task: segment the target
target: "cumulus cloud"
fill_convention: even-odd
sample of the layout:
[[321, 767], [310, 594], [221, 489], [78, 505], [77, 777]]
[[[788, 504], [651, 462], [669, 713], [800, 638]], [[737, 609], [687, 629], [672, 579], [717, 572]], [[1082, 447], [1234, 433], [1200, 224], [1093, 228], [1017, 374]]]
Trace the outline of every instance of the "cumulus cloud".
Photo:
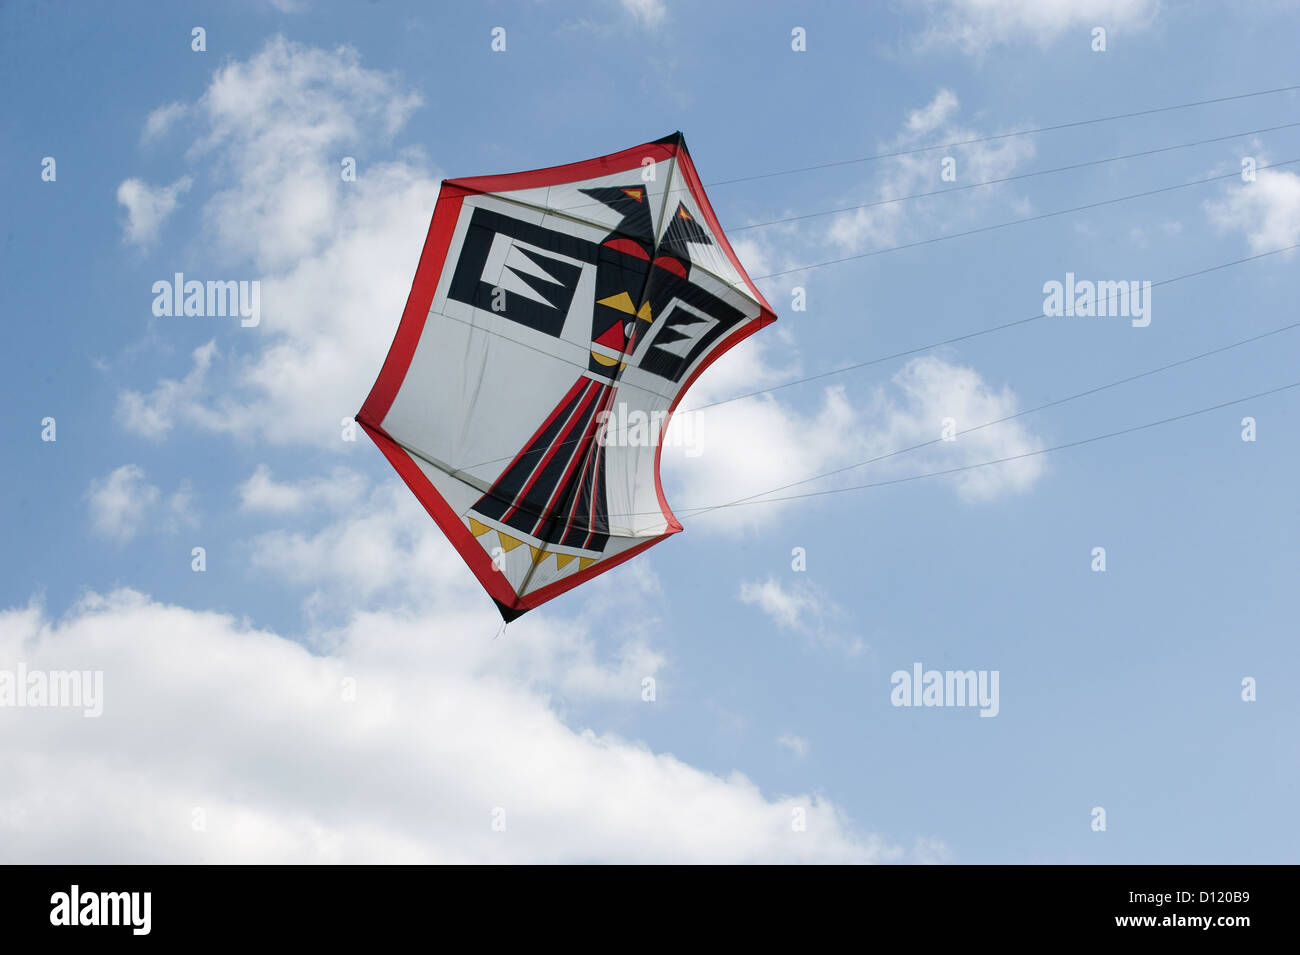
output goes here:
[[117, 468], [103, 478], [93, 479], [90, 483], [86, 496], [92, 527], [96, 533], [125, 544], [144, 530], [172, 531], [182, 525], [191, 526], [196, 522], [193, 513], [193, 492], [186, 482], [166, 497], [157, 486], [147, 482], [145, 472], [136, 464], [127, 464]]
[[668, 12], [663, 0], [618, 0], [624, 11], [628, 14], [642, 26], [648, 28], [657, 28], [665, 22]]
[[[165, 604], [128, 589], [92, 595], [56, 622], [35, 605], [0, 613], [0, 667], [22, 658], [31, 669], [98, 669], [104, 673], [102, 717], [49, 709], [12, 710], [0, 722], [0, 744], [6, 754], [6, 784], [0, 792], [0, 858], [7, 862], [581, 862], [902, 861], [911, 854], [855, 827], [835, 804], [816, 795], [767, 796], [741, 773], [710, 774], [616, 734], [569, 728], [554, 707], [555, 696], [616, 698], [639, 707], [638, 662], [597, 660], [590, 637], [576, 625], [542, 621], [523, 638], [492, 639], [469, 611], [357, 610], [334, 635], [329, 652], [318, 652], [232, 617]], [[790, 824], [800, 810], [807, 815], [804, 832]]]
[[[204, 368], [183, 381], [161, 381], [143, 407], [170, 400], [168, 421], [184, 420], [200, 428], [281, 442], [305, 442], [337, 448], [339, 419], [358, 409], [386, 352], [401, 313], [438, 192], [440, 175], [422, 157], [409, 151], [394, 160], [361, 162], [355, 183], [340, 180], [340, 158], [385, 145], [401, 129], [421, 101], [388, 74], [364, 68], [353, 49], [319, 50], [276, 38], [248, 60], [225, 63], [197, 102], [186, 105], [198, 139], [186, 154], [193, 164], [209, 169], [218, 188], [201, 206], [207, 232], [224, 268], [260, 279], [264, 318], [250, 349], [217, 375]], [[143, 395], [122, 402], [140, 410]]]
[[[344, 471], [350, 500], [345, 501], [333, 491], [323, 491], [341, 511], [324, 527], [267, 530], [254, 537], [248, 553], [254, 571], [303, 593], [302, 611], [327, 640], [326, 631], [341, 624], [362, 608], [395, 608], [436, 618], [438, 632], [486, 640], [498, 632], [500, 623], [469, 570], [405, 486], [395, 479], [368, 486], [363, 478]], [[560, 692], [602, 699], [639, 700], [641, 679], [657, 674], [666, 664], [663, 654], [653, 648], [656, 608], [661, 602], [660, 587], [647, 559], [624, 566], [585, 585], [579, 627], [557, 622], [548, 615], [529, 616], [509, 629], [518, 680], [544, 680]], [[602, 640], [601, 655], [585, 635], [586, 628], [619, 638]], [[295, 491], [318, 493], [316, 481], [295, 484]], [[278, 489], [263, 499], [280, 505]]]
[[1300, 174], [1287, 170], [1264, 169], [1258, 171], [1254, 183], [1237, 182], [1226, 189], [1223, 197], [1205, 202], [1205, 210], [1210, 220], [1220, 231], [1240, 234], [1245, 237], [1253, 254], [1300, 244]]
[[[868, 418], [880, 445], [889, 451], [939, 439], [914, 455], [899, 455], [884, 471], [911, 473], [960, 467], [1021, 455], [1042, 446], [1043, 442], [1031, 433], [1022, 419], [984, 426], [1018, 413], [1019, 401], [1009, 386], [994, 389], [976, 370], [935, 356], [923, 356], [910, 361], [892, 377], [893, 389], [878, 389]], [[987, 467], [979, 467], [948, 478], [967, 500], [985, 500], [1029, 489], [1045, 471], [1046, 465], [1041, 455]], [[874, 475], [866, 468], [857, 475], [867, 481]], [[943, 440], [946, 427], [951, 430], [953, 440]]]
[[[766, 394], [707, 407], [709, 403], [789, 376], [766, 365], [760, 352], [745, 344], [725, 355], [692, 391], [690, 402], [697, 408], [681, 426], [691, 430], [690, 442], [675, 436], [676, 420], [670, 425], [663, 453], [663, 467], [670, 505], [697, 530], [741, 534], [760, 528], [776, 511], [808, 503], [782, 499], [803, 493], [976, 464], [1022, 454], [1043, 445], [1022, 418], [993, 424], [1019, 411], [1019, 400], [1010, 386], [992, 387], [975, 369], [938, 356], [922, 356], [905, 363], [888, 382], [871, 389], [866, 397], [851, 401], [845, 385], [824, 388], [816, 410], [801, 412]], [[1046, 469], [1041, 456], [966, 471], [946, 478], [965, 501], [980, 501], [1029, 490]], [[949, 418], [955, 440], [941, 440]], [[827, 479], [808, 480], [828, 472], [840, 472]], [[861, 468], [849, 466], [877, 458]], [[900, 455], [890, 453], [923, 445]], [[748, 503], [771, 498], [775, 503]]]
[[[826, 234], [839, 254], [851, 254], [903, 244], [920, 236], [928, 237], [954, 231], [979, 215], [997, 194], [998, 185], [961, 193], [957, 198], [942, 195], [903, 202], [890, 201], [908, 196], [942, 190], [940, 153], [929, 151], [891, 157], [876, 165], [877, 173], [867, 185], [866, 206], [831, 218]], [[963, 142], [987, 136], [990, 132], [959, 122], [960, 102], [953, 90], [940, 89], [929, 103], [908, 112], [898, 136], [880, 143], [880, 152], [893, 152], [940, 142]], [[1009, 138], [973, 143], [950, 149], [961, 183], [980, 182], [1008, 177], [1036, 155], [1033, 142], [1026, 138]]]
[[1099, 26], [1111, 31], [1120, 30], [1136, 31], [1149, 27], [1156, 19], [1160, 6], [1159, 0], [923, 0], [928, 22], [920, 39], [921, 46], [953, 45], [970, 54], [979, 54], [997, 45], [1032, 42], [1045, 47], [1069, 31], [1078, 30], [1085, 43], [1092, 28]]
[[792, 629], [803, 629], [808, 626], [807, 617], [819, 612], [819, 601], [806, 587], [788, 588], [773, 577], [761, 582], [743, 582], [740, 589], [740, 599], [745, 603], [755, 605], [782, 627]]
[[356, 472], [340, 467], [333, 468], [326, 476], [308, 478], [298, 482], [277, 482], [266, 465], [261, 465], [237, 488], [241, 509], [270, 514], [296, 514], [318, 507], [334, 510], [359, 501], [366, 488], [366, 479]]
[[840, 650], [849, 656], [855, 656], [866, 650], [866, 643], [844, 628], [845, 612], [822, 589], [805, 578], [789, 585], [771, 576], [761, 581], [742, 581], [738, 595], [742, 603], [756, 607], [780, 628], [802, 634], [816, 644]]
[[784, 733], [776, 739], [777, 745], [787, 749], [797, 757], [802, 757], [806, 755], [809, 745], [807, 740], [792, 733]]
[[167, 186], [153, 187], [138, 178], [129, 178], [121, 183], [117, 191], [117, 202], [126, 208], [127, 217], [123, 225], [124, 238], [128, 242], [142, 247], [147, 246], [155, 240], [163, 224], [179, 205], [179, 197], [191, 187], [193, 181], [190, 176], [183, 176]]
[[215, 408], [206, 391], [210, 370], [219, 353], [214, 339], [191, 352], [191, 369], [183, 379], [163, 379], [148, 393], [127, 390], [119, 394], [115, 412], [117, 421], [122, 427], [138, 436], [157, 441], [163, 440], [179, 422], [189, 423], [208, 430], [229, 432], [235, 430], [236, 413], [233, 409], [223, 413]]
[[188, 108], [185, 104], [178, 102], [172, 102], [159, 107], [150, 112], [146, 119], [142, 135], [143, 140], [147, 142], [160, 138], [179, 120], [188, 113]]

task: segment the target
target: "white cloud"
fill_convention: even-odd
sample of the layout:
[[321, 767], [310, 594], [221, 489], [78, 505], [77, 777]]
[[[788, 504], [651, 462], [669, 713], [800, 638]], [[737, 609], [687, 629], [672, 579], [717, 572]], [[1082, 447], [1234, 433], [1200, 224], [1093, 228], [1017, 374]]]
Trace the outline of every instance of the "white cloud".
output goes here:
[[[500, 623], [467, 567], [403, 484], [395, 479], [366, 489], [363, 479], [354, 475], [344, 482], [357, 495], [335, 521], [312, 531], [273, 530], [257, 535], [250, 548], [251, 567], [263, 576], [276, 578], [306, 594], [303, 605], [306, 616], [322, 628], [355, 614], [358, 608], [396, 608], [437, 616], [440, 629], [486, 640], [496, 634]], [[507, 631], [521, 681], [546, 680], [565, 693], [604, 699], [639, 699], [641, 678], [655, 675], [667, 662], [652, 646], [659, 584], [644, 558], [602, 576], [584, 586], [583, 624], [620, 637], [603, 642], [604, 662], [597, 662], [596, 650], [579, 628], [554, 624], [550, 616], [530, 616]], [[317, 482], [302, 482], [298, 488], [314, 488]], [[513, 637], [522, 627], [526, 635], [516, 642]], [[496, 653], [484, 644], [483, 652]]]
[[1238, 182], [1229, 187], [1220, 199], [1206, 201], [1205, 208], [1210, 221], [1221, 231], [1241, 233], [1248, 241], [1251, 252], [1256, 254], [1300, 243], [1300, 175], [1288, 170], [1263, 169], [1258, 171], [1254, 183]]
[[121, 183], [117, 191], [117, 201], [126, 208], [127, 218], [123, 225], [125, 241], [144, 247], [155, 241], [162, 225], [178, 206], [179, 196], [190, 188], [193, 181], [190, 176], [183, 176], [168, 186], [152, 187], [138, 178], [129, 178]]
[[[182, 382], [163, 381], [148, 398], [125, 399], [134, 404], [171, 400], [169, 421], [184, 420], [200, 428], [281, 442], [308, 442], [337, 449], [339, 420], [357, 410], [375, 377], [400, 318], [439, 188], [439, 174], [414, 152], [392, 161], [365, 161], [364, 151], [381, 146], [401, 128], [421, 101], [389, 75], [363, 68], [354, 50], [323, 51], [275, 39], [250, 59], [222, 65], [199, 101], [189, 107], [199, 141], [187, 154], [194, 164], [208, 164], [219, 187], [201, 208], [211, 247], [230, 269], [261, 280], [263, 318], [249, 352], [215, 375], [204, 370]], [[358, 157], [358, 181], [343, 183], [338, 172], [343, 156]]]
[[[575, 617], [530, 613], [497, 639], [495, 614], [459, 558], [399, 481], [389, 480], [349, 502], [333, 497], [314, 479], [283, 485], [266, 473], [240, 490], [251, 502], [293, 512], [313, 500], [345, 510], [331, 524], [310, 532], [267, 531], [252, 541], [252, 571], [307, 597], [308, 620], [331, 618], [292, 641], [230, 616], [164, 604], [128, 589], [88, 597], [56, 621], [35, 605], [0, 613], [0, 668], [22, 659], [32, 669], [104, 671], [103, 716], [27, 707], [0, 718], [0, 750], [6, 754], [6, 785], [0, 789], [0, 860], [8, 862], [545, 862], [902, 861], [912, 854], [856, 827], [833, 802], [817, 795], [766, 795], [741, 772], [709, 773], [620, 735], [567, 725], [562, 714], [574, 702], [641, 708], [641, 681], [668, 665], [653, 643], [660, 588], [645, 559], [615, 569], [586, 586]], [[166, 509], [161, 492], [130, 464], [96, 487], [125, 528]], [[806, 832], [790, 826], [797, 809], [807, 813]], [[504, 811], [505, 831], [491, 828], [497, 809]]]
[[139, 436], [158, 441], [166, 437], [180, 420], [214, 431], [233, 431], [234, 412], [224, 414], [213, 408], [206, 393], [209, 371], [218, 353], [214, 339], [191, 352], [192, 369], [182, 380], [162, 379], [149, 394], [127, 390], [118, 395], [116, 418], [121, 427]]
[[804, 738], [791, 733], [784, 733], [776, 739], [776, 744], [789, 750], [797, 757], [801, 758], [807, 754], [809, 747], [808, 741]]
[[237, 489], [242, 509], [273, 514], [295, 514], [317, 507], [323, 507], [333, 510], [359, 501], [366, 488], [366, 479], [356, 472], [341, 467], [333, 468], [328, 476], [311, 478], [295, 483], [278, 482], [272, 477], [269, 467], [262, 465]]
[[150, 112], [146, 119], [142, 137], [146, 143], [157, 139], [164, 135], [174, 124], [188, 113], [188, 108], [185, 104], [178, 102], [173, 102], [159, 107]]
[[742, 603], [756, 607], [780, 628], [802, 634], [818, 645], [839, 650], [848, 656], [856, 656], [867, 649], [865, 642], [842, 627], [846, 613], [821, 588], [804, 578], [787, 586], [773, 576], [761, 581], [742, 581], [738, 594]]
[[[961, 434], [971, 428], [1011, 416], [1019, 410], [1019, 401], [1008, 385], [995, 390], [971, 367], [954, 364], [934, 355], [911, 359], [892, 379], [894, 390], [879, 389], [868, 419], [878, 441], [888, 451], [939, 439], [946, 419], [951, 418], [956, 432], [955, 440], [935, 443], [913, 455], [900, 455], [883, 463], [886, 471], [899, 470], [906, 474], [960, 467], [1020, 455], [1042, 446], [1020, 418]], [[944, 479], [954, 482], [960, 494], [968, 500], [989, 500], [1004, 494], [1028, 490], [1047, 469], [1041, 455], [975, 469]], [[855, 473], [854, 483], [863, 483], [878, 475], [869, 468]]]
[[[248, 61], [232, 61], [218, 70], [196, 108], [202, 125], [193, 158], [211, 157], [219, 168], [229, 171], [234, 181], [205, 204], [204, 215], [228, 254], [240, 261], [250, 260], [259, 271], [297, 271], [305, 258], [323, 266], [322, 256], [345, 251], [349, 236], [366, 217], [364, 206], [404, 194], [424, 172], [401, 163], [360, 168], [357, 183], [343, 183], [339, 174], [341, 157], [394, 136], [421, 103], [419, 95], [402, 90], [392, 76], [362, 68], [357, 52], [343, 46], [331, 52], [274, 39]], [[416, 203], [425, 229], [436, 191], [430, 196], [403, 195]], [[363, 268], [371, 263], [359, 261], [352, 268]], [[418, 258], [418, 248], [403, 259]]]
[[925, 106], [910, 112], [905, 123], [906, 133], [915, 136], [929, 135], [951, 120], [959, 106], [958, 97], [949, 89], [940, 89], [931, 102]]
[[[127, 589], [91, 596], [56, 623], [35, 606], [0, 613], [0, 666], [21, 658], [33, 669], [102, 669], [104, 709], [98, 720], [67, 711], [31, 708], [8, 711], [0, 722], [0, 746], [6, 754], [6, 784], [0, 791], [0, 859], [6, 862], [117, 863], [180, 862], [550, 862], [895, 861], [907, 855], [876, 836], [859, 834], [835, 804], [815, 795], [767, 797], [745, 775], [707, 773], [622, 736], [568, 728], [553, 708], [548, 678], [578, 657], [574, 644], [527, 638], [493, 640], [460, 612], [431, 616], [404, 611], [357, 613], [339, 633], [331, 653], [321, 654], [225, 615], [165, 605]], [[589, 662], [603, 682], [619, 681], [619, 671]], [[807, 831], [792, 831], [792, 812], [807, 809]], [[641, 706], [635, 683], [622, 689], [628, 706]], [[491, 828], [496, 809], [504, 811], [505, 831]], [[344, 700], [344, 689], [355, 686], [355, 702]]]
[[781, 627], [796, 630], [804, 630], [809, 626], [807, 617], [820, 614], [817, 597], [806, 586], [787, 588], [774, 578], [770, 577], [763, 582], [742, 582], [739, 595], [742, 602], [756, 606]]
[[626, 13], [633, 17], [641, 26], [652, 29], [657, 28], [665, 22], [668, 12], [663, 0], [619, 0], [620, 4]]
[[159, 488], [147, 481], [145, 473], [137, 464], [119, 466], [106, 477], [91, 480], [86, 496], [93, 529], [98, 533], [122, 543], [128, 542], [144, 529], [172, 531], [182, 524], [192, 526], [195, 522], [191, 487], [185, 482], [166, 498]]
[[[938, 441], [946, 418], [953, 418], [958, 433], [1017, 413], [1020, 402], [1008, 385], [996, 390], [974, 369], [936, 356], [922, 356], [905, 363], [886, 385], [876, 386], [866, 399], [851, 400], [844, 384], [822, 389], [820, 405], [805, 414], [767, 394], [696, 410], [681, 426], [692, 428], [692, 448], [675, 436], [673, 419], [662, 457], [669, 504], [693, 530], [744, 533], [766, 525], [775, 512], [793, 507], [815, 506], [815, 502], [779, 499], [804, 493], [981, 463], [1032, 451], [1043, 444], [1020, 418], [958, 435], [954, 441]], [[776, 371], [764, 363], [761, 351], [747, 342], [725, 355], [694, 388], [686, 404], [698, 406], [790, 377], [790, 369]], [[976, 502], [1028, 490], [1046, 470], [1042, 457], [1035, 457], [974, 469], [941, 480], [950, 482], [964, 499]], [[809, 482], [807, 478], [928, 442], [926, 447], [890, 456], [831, 478]], [[713, 509], [718, 505], [769, 496], [779, 501]]]
[[1111, 34], [1118, 30], [1133, 31], [1145, 29], [1154, 22], [1160, 7], [1160, 0], [924, 0], [928, 24], [920, 39], [922, 45], [954, 45], [971, 54], [979, 54], [997, 45], [1033, 42], [1045, 47], [1069, 31], [1076, 31], [1083, 49], [1088, 49], [1091, 28], [1101, 26]]
[[[1010, 137], [991, 141], [973, 142], [945, 151], [927, 151], [895, 156], [874, 164], [877, 174], [869, 190], [869, 205], [831, 218], [827, 229], [822, 219], [817, 231], [829, 237], [839, 254], [853, 254], [955, 231], [975, 218], [1000, 195], [998, 186], [899, 202], [889, 200], [947, 189], [941, 178], [941, 160], [952, 158], [959, 183], [968, 183], [1007, 178], [1035, 155], [1035, 144], [1026, 138]], [[880, 143], [880, 152], [900, 151], [941, 142], [965, 142], [987, 136], [987, 132], [955, 121], [961, 104], [954, 91], [941, 88], [929, 103], [909, 112], [897, 137]]]

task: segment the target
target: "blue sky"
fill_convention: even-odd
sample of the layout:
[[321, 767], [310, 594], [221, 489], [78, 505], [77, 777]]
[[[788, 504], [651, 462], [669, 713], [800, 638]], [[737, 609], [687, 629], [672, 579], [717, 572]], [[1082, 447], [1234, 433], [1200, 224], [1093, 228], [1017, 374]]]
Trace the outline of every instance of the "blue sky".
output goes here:
[[[369, 441], [342, 441], [340, 422], [359, 408], [394, 333], [441, 179], [568, 163], [683, 131], [719, 217], [752, 275], [767, 274], [1241, 170], [1300, 159], [1300, 128], [1236, 135], [1300, 120], [1296, 91], [995, 140], [999, 134], [1291, 85], [1300, 9], [1288, 2], [1253, 5], [935, 0], [891, 5], [627, 2], [345, 5], [247, 1], [78, 10], [18, 2], [0, 11], [3, 130], [5, 481], [0, 666], [104, 671], [104, 715], [94, 720], [64, 709], [0, 708], [0, 857], [10, 861], [695, 860], [1166, 863], [1295, 861], [1297, 760], [1298, 389], [1070, 450], [937, 478], [689, 517], [690, 507], [721, 503], [934, 438], [949, 416], [963, 429], [1295, 322], [1295, 252], [1155, 288], [1148, 328], [1113, 318], [1052, 318], [700, 412], [700, 454], [664, 451], [665, 489], [687, 532], [497, 632], [493, 604]], [[703, 404], [1039, 313], [1050, 280], [1159, 281], [1300, 242], [1300, 170], [1294, 165], [760, 281], [780, 320], [711, 368], [682, 405]], [[990, 461], [1207, 407], [1298, 380], [1295, 330], [803, 488], [828, 489]], [[173, 276], [262, 282], [261, 323], [154, 317], [152, 284]], [[999, 672], [999, 712], [891, 706], [891, 673], [924, 668]], [[1222, 142], [764, 228], [750, 224], [1229, 135]], [[906, 155], [788, 175], [746, 178], [885, 152]], [[344, 156], [357, 160], [355, 184], [337, 175]], [[981, 142], [927, 153], [918, 147], [967, 139]]]

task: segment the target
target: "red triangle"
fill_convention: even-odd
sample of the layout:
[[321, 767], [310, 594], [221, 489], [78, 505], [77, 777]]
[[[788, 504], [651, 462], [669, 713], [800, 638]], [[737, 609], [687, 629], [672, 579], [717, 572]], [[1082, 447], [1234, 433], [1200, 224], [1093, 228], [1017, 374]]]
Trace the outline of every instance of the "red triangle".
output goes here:
[[622, 352], [626, 344], [626, 339], [624, 333], [624, 327], [622, 322], [617, 322], [595, 339], [595, 343]]

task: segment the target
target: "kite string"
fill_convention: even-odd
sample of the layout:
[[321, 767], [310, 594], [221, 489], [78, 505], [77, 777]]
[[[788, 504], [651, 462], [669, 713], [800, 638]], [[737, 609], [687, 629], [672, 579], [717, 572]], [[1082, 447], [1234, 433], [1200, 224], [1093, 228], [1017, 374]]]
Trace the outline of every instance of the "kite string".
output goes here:
[[[955, 432], [953, 438], [968, 434], [1132, 382], [1258, 341], [1300, 327], [1300, 320], [1271, 330], [1110, 382], [1094, 387]], [[806, 484], [939, 443], [947, 439], [939, 437], [930, 440], [884, 453], [876, 457], [817, 474], [785, 485], [740, 498], [719, 507], [728, 507]]]
[[1032, 457], [1125, 435], [1179, 421], [1300, 387], [1300, 380], [1271, 389], [1142, 424], [1057, 445], [981, 462], [940, 470], [862, 484], [809, 492], [777, 498], [769, 498], [682, 509], [681, 513], [691, 513], [697, 516], [730, 508], [756, 504], [775, 503], [897, 484], [933, 477], [945, 476]]
[[[1037, 221], [1191, 187], [1238, 177], [1242, 173], [1238, 170], [1228, 173], [1152, 189], [1072, 207], [942, 235], [829, 260], [799, 266], [750, 278], [755, 282], [862, 259], [897, 251], [914, 248], [956, 238], [960, 238], [1021, 224]], [[1257, 170], [1274, 169], [1300, 162], [1300, 157], [1283, 161], [1255, 166]]]
[[[1033, 322], [1048, 317], [1044, 311], [1035, 315], [988, 327], [927, 344], [918, 346], [822, 372], [711, 402], [694, 406], [679, 413], [683, 414], [701, 411], [713, 407], [846, 373], [888, 361], [909, 356]], [[1266, 251], [1153, 282], [1153, 288], [1169, 285], [1268, 257], [1300, 249], [1300, 242], [1288, 246]], [[1114, 297], [1115, 293], [1110, 293], [1108, 299]]]
[[1300, 90], [1300, 84], [1154, 108], [1003, 133], [902, 150], [874, 154], [865, 156], [784, 170], [704, 183], [706, 188], [781, 176], [922, 153], [942, 149], [994, 141], [1046, 132], [1150, 115], [1200, 106]]
[[1186, 143], [1166, 146], [1147, 150], [1044, 169], [924, 192], [875, 200], [870, 202], [790, 216], [733, 227], [725, 231], [729, 234], [813, 218], [860, 210], [917, 199], [941, 196], [972, 189], [1096, 166], [1114, 162], [1149, 156], [1167, 152], [1300, 126], [1299, 121]]

